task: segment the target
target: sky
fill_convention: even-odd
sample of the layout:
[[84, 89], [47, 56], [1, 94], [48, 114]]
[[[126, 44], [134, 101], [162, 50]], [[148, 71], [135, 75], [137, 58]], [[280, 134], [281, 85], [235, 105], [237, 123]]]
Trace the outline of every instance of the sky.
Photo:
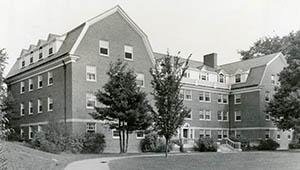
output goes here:
[[300, 26], [300, 9], [299, 11], [300, 1], [286, 0], [194, 0], [88, 0], [1, 0], [0, 3], [0, 48], [6, 48], [9, 57], [5, 73], [6, 74], [19, 56], [22, 49], [28, 49], [30, 44], [36, 44], [39, 39], [46, 39], [49, 33], [63, 34], [79, 25], [89, 19], [94, 17], [115, 6], [119, 5], [147, 35], [154, 51], [164, 53], [168, 50], [171, 54], [181, 51], [181, 56], [184, 57], [191, 53], [193, 59], [202, 61], [202, 56], [213, 52], [218, 53], [218, 65], [240, 60], [241, 56], [238, 54], [238, 50], [246, 50], [258, 39], [265, 36], [272, 36], [277, 35], [282, 36], [286, 35], [290, 32], [299, 30]]

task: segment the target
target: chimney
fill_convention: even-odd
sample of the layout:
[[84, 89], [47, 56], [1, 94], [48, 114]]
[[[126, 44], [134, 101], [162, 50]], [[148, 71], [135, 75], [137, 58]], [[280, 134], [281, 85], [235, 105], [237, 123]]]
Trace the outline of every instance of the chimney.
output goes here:
[[204, 55], [203, 57], [204, 65], [206, 65], [214, 68], [215, 67], [217, 66], [217, 53], [212, 53], [210, 54]]

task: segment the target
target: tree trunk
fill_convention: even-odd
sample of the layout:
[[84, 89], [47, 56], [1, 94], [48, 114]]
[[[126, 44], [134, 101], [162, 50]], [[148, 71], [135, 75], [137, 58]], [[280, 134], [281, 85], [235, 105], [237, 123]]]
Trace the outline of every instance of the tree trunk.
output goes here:
[[125, 152], [127, 153], [128, 148], [129, 134], [128, 129], [126, 132], [126, 147]]
[[167, 137], [166, 139], [166, 143], [165, 156], [167, 159], [168, 155], [169, 143], [169, 139]]
[[123, 121], [123, 126], [122, 130], [123, 142], [122, 140], [123, 144], [122, 142], [123, 147], [122, 145], [123, 149], [123, 153], [125, 153], [125, 133], [124, 124], [125, 124]]
[[[122, 148], [122, 141], [121, 132], [119, 129], [119, 139], [120, 148], [120, 152], [121, 154], [123, 149]], [[120, 120], [119, 123], [119, 128], [120, 130], [121, 125]]]

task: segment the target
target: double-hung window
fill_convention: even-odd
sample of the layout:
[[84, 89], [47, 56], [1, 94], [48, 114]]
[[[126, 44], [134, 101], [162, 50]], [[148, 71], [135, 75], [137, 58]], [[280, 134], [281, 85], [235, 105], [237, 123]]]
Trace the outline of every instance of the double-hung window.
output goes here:
[[228, 95], [223, 95], [222, 100], [223, 98], [223, 104], [228, 104]]
[[48, 97], [48, 111], [53, 111], [53, 99], [50, 97]]
[[271, 84], [275, 85], [276, 83], [275, 79], [275, 75], [273, 73], [271, 76]]
[[40, 61], [43, 57], [43, 48], [41, 46], [39, 49], [39, 59]]
[[25, 114], [24, 104], [22, 102], [20, 105], [20, 115], [22, 116], [26, 115]]
[[49, 56], [53, 54], [53, 47], [50, 47], [48, 50], [48, 52]]
[[241, 111], [235, 111], [235, 121], [238, 121], [236, 122], [241, 121]]
[[99, 43], [99, 54], [105, 56], [109, 56], [109, 42], [108, 41], [100, 40]]
[[97, 81], [96, 78], [96, 67], [94, 66], [86, 66], [86, 80], [89, 81], [95, 81], [93, 82]]
[[136, 82], [139, 87], [145, 87], [145, 81], [144, 74], [137, 73]]
[[86, 132], [91, 133], [95, 133], [96, 131], [96, 123], [90, 122], [89, 121], [86, 125]]
[[124, 58], [127, 60], [133, 60], [133, 48], [134, 47], [125, 45], [124, 48]]
[[48, 72], [48, 86], [52, 85], [53, 83], [53, 72]]
[[120, 131], [118, 130], [114, 130], [116, 129], [112, 130], [112, 138], [115, 139], [119, 139], [119, 137]]
[[192, 100], [192, 91], [190, 90], [185, 90], [185, 100]]
[[267, 91], [265, 93], [265, 102], [270, 102], [270, 93], [271, 92]]
[[205, 112], [205, 120], [211, 120], [211, 111], [207, 110]]
[[38, 77], [38, 88], [42, 88], [43, 86], [43, 78], [40, 74]]
[[265, 113], [265, 120], [269, 121], [270, 119], [270, 112], [266, 112], [268, 113]]
[[145, 137], [145, 133], [142, 131], [136, 131], [136, 138], [139, 139], [144, 139]]
[[22, 80], [22, 82], [20, 82], [20, 92], [22, 95], [25, 91], [25, 84]]
[[42, 113], [43, 108], [42, 107], [42, 102], [39, 98], [37, 101], [38, 101], [38, 113]]
[[89, 109], [94, 109], [96, 105], [96, 96], [94, 94], [88, 93], [86, 95], [86, 108]]
[[29, 135], [28, 133], [29, 139], [32, 139], [34, 135], [33, 129], [32, 126], [29, 126], [29, 132], [28, 130]]
[[223, 111], [217, 111], [217, 117], [218, 121], [222, 121], [223, 119]]
[[241, 104], [241, 94], [236, 94], [234, 95], [235, 103], [236, 104]]
[[207, 121], [211, 120], [211, 111], [209, 110], [200, 110], [199, 113], [199, 120], [209, 120]]
[[221, 83], [225, 83], [225, 77], [222, 73], [220, 74], [219, 75], [219, 82]]
[[236, 74], [235, 77], [235, 83], [240, 83], [241, 81], [241, 74]]
[[210, 102], [211, 100], [211, 93], [209, 92], [200, 91], [199, 94], [199, 101], [202, 102]]
[[29, 115], [33, 114], [33, 105], [31, 101], [30, 100], [28, 104], [29, 108], [28, 106], [29, 111]]
[[33, 89], [33, 81], [34, 80], [30, 79], [28, 81], [28, 87], [29, 89], [27, 90], [32, 91]]

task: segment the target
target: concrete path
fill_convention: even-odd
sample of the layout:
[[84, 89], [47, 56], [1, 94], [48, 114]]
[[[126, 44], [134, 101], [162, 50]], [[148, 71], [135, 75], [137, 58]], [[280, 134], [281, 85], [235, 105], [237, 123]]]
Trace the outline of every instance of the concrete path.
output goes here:
[[[111, 157], [107, 157], [99, 158], [89, 159], [73, 162], [69, 164], [65, 167], [65, 170], [109, 170], [109, 162], [113, 160], [129, 158], [142, 157], [153, 157], [158, 156], [162, 157], [165, 155], [163, 154], [147, 154], [145, 155], [137, 155], [129, 156]], [[202, 153], [172, 153], [174, 154], [169, 154], [169, 156], [186, 155], [193, 155], [204, 154]]]

